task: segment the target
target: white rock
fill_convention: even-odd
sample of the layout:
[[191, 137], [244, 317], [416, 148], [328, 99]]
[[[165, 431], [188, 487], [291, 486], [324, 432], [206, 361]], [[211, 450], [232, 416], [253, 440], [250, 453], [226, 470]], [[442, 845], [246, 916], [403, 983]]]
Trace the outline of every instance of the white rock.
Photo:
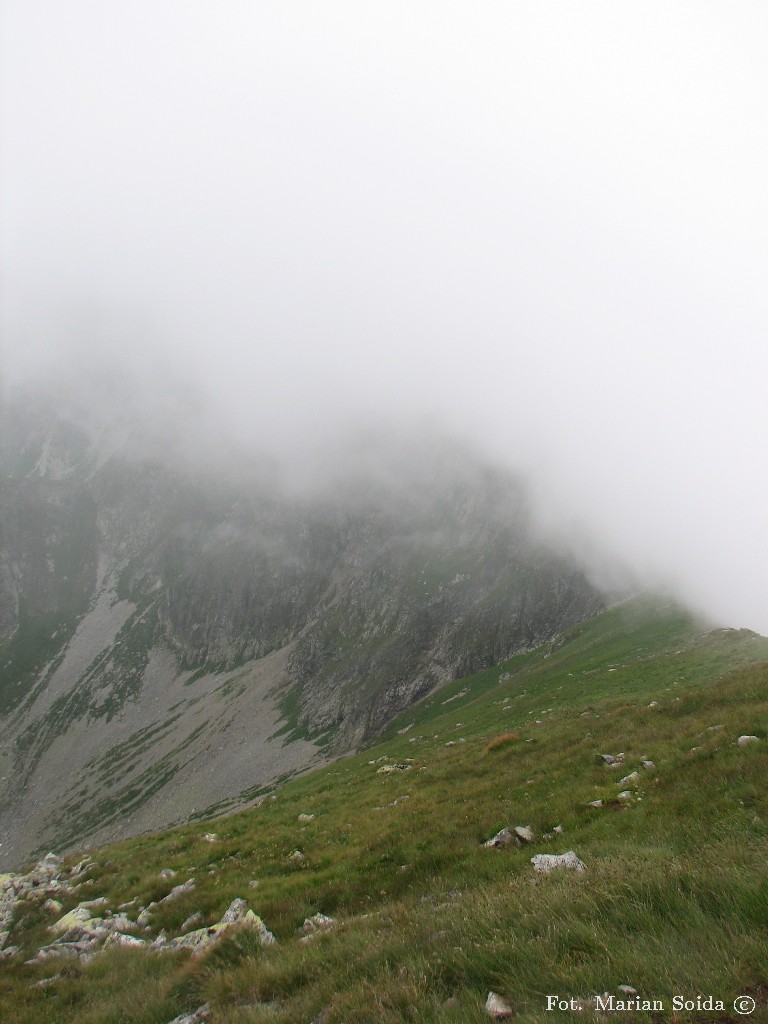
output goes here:
[[335, 926], [335, 920], [331, 917], [318, 912], [310, 918], [304, 920], [301, 930], [304, 936], [298, 941], [305, 943], [314, 938], [317, 934], [327, 931]]
[[189, 916], [183, 923], [179, 931], [183, 934], [193, 929], [201, 924], [203, 920], [203, 915], [198, 911]]
[[173, 1019], [169, 1024], [203, 1024], [210, 1020], [210, 1003], [206, 1003], [191, 1013], [182, 1014]]
[[172, 888], [172, 890], [164, 897], [157, 902], [160, 904], [166, 904], [178, 898], [195, 889], [195, 881], [193, 877], [185, 882]]
[[556, 825], [553, 829], [553, 834], [559, 835], [563, 834], [563, 827], [560, 825]]
[[514, 1011], [509, 1003], [496, 993], [489, 991], [485, 1006], [485, 1011], [492, 1019], [499, 1020], [509, 1019], [514, 1015]]
[[617, 991], [623, 995], [630, 996], [637, 996], [637, 990], [629, 985], [623, 984], [618, 986]]
[[534, 842], [535, 837], [532, 829], [528, 826], [515, 826], [513, 830], [513, 834], [519, 845], [524, 843], [527, 844]]
[[759, 742], [759, 737], [752, 735], [743, 735], [738, 738], [737, 742], [739, 747], [744, 747], [753, 743]]
[[594, 808], [603, 808], [603, 802], [601, 799], [597, 799], [588, 803], [587, 806]]
[[298, 817], [299, 822], [309, 822], [315, 819], [315, 813], [311, 814], [301, 813]]
[[549, 873], [553, 870], [562, 868], [581, 872], [585, 872], [585, 866], [577, 856], [574, 851], [569, 851], [562, 855], [544, 854], [535, 855], [531, 860], [535, 870], [545, 873]]
[[485, 848], [502, 848], [508, 846], [513, 840], [513, 836], [509, 829], [503, 828], [492, 838], [486, 841], [481, 845]]
[[640, 777], [639, 773], [636, 770], [620, 780], [615, 784], [622, 786], [631, 785], [639, 781]]

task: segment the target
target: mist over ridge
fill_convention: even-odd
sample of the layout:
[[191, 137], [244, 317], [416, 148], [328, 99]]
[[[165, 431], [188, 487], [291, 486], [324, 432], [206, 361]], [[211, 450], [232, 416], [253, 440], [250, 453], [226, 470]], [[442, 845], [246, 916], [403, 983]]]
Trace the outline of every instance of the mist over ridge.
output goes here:
[[2, 316], [5, 393], [54, 380], [58, 401], [146, 447], [175, 452], [190, 467], [230, 463], [302, 493], [330, 486], [349, 464], [378, 476], [400, 472], [376, 437], [394, 438], [392, 452], [430, 433], [454, 438], [524, 479], [540, 535], [574, 550], [600, 577], [616, 562], [640, 585], [665, 587], [716, 621], [768, 632], [768, 484], [760, 448], [768, 434], [766, 308], [768, 135], [758, 97], [768, 93], [763, 6], [746, 3], [737, 12], [686, 3], [620, 11], [603, 2], [578, 12], [562, 2], [510, 9], [505, 5], [370, 9], [293, 2], [256, 9], [246, 4], [68, 4], [66, 10], [37, 0], [6, 3], [3, 65]]

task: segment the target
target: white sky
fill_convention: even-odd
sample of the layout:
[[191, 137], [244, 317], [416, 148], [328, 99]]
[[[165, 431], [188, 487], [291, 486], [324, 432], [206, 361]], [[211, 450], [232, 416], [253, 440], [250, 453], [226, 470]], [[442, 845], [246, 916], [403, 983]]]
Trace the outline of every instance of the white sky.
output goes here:
[[141, 378], [169, 374], [205, 392], [215, 415], [242, 436], [292, 457], [362, 416], [403, 423], [427, 417], [477, 441], [492, 455], [531, 472], [548, 529], [616, 552], [649, 582], [665, 582], [716, 619], [768, 632], [768, 14], [763, 2], [420, 2], [201, 0], [5, 0], [2, 8], [0, 188], [3, 353], [7, 380], [46, 370], [58, 360], [86, 375], [90, 364], [129, 365]]

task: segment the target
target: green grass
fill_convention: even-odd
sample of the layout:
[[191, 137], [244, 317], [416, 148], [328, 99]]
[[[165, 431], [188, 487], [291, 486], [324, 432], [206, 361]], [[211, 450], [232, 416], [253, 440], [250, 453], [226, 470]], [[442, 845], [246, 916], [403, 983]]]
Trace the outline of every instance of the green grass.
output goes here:
[[[709, 631], [676, 610], [633, 601], [574, 629], [562, 644], [540, 649], [446, 687], [400, 717], [376, 746], [288, 784], [256, 807], [213, 821], [199, 822], [95, 851], [94, 883], [64, 905], [106, 894], [115, 906], [136, 896], [144, 905], [192, 875], [198, 888], [157, 912], [151, 931], [175, 931], [194, 910], [212, 924], [235, 896], [244, 896], [278, 938], [276, 946], [260, 949], [248, 933], [233, 934], [202, 959], [115, 949], [84, 966], [0, 964], [0, 1005], [15, 1024], [165, 1024], [180, 1012], [211, 1001], [215, 1024], [308, 1024], [325, 1008], [324, 1023], [488, 1022], [483, 1003], [490, 988], [512, 1001], [519, 1021], [544, 1022], [563, 1018], [545, 1011], [545, 995], [586, 996], [628, 983], [646, 997], [711, 994], [730, 1003], [738, 992], [756, 992], [762, 1005], [749, 1020], [763, 1020], [768, 977], [768, 742], [739, 749], [735, 739], [744, 732], [768, 739], [768, 641], [743, 631]], [[537, 876], [529, 863], [532, 853], [575, 850], [588, 867], [584, 875]], [[30, 954], [48, 939], [46, 912], [30, 907], [11, 937]], [[489, 851], [480, 844], [504, 825], [529, 824], [538, 838], [531, 847]], [[337, 928], [305, 945], [297, 940], [302, 920], [319, 910], [338, 919]], [[618, 779], [637, 768], [642, 777], [630, 804], [617, 803]], [[597, 755], [624, 751], [625, 769], [607, 769]], [[377, 775], [386, 758], [401, 763], [413, 758], [410, 771]], [[679, 1020], [741, 1020], [729, 1010], [723, 1014], [683, 1014]], [[34, 981], [62, 971], [62, 977], [45, 989], [34, 989]], [[158, 877], [166, 866], [180, 873], [170, 882]], [[203, 842], [205, 831], [217, 832], [220, 843]], [[296, 847], [306, 855], [298, 864], [288, 859]], [[638, 767], [642, 756], [655, 762], [653, 771]], [[597, 811], [586, 805], [599, 797], [607, 805]], [[299, 813], [316, 814], [310, 823], [298, 822]], [[558, 823], [564, 835], [545, 838]], [[641, 1012], [630, 1019], [659, 1020]]]

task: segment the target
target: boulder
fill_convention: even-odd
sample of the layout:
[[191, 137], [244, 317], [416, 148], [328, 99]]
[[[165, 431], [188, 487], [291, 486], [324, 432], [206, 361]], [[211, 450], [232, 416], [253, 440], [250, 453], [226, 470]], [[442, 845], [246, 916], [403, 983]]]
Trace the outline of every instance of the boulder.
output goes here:
[[515, 826], [513, 830], [514, 837], [518, 845], [533, 843], [535, 838], [532, 829], [528, 826]]
[[554, 870], [561, 869], [573, 870], [579, 872], [585, 872], [585, 866], [574, 851], [569, 851], [562, 855], [546, 854], [539, 854], [534, 856], [531, 860], [535, 870], [544, 873], [548, 873]]

